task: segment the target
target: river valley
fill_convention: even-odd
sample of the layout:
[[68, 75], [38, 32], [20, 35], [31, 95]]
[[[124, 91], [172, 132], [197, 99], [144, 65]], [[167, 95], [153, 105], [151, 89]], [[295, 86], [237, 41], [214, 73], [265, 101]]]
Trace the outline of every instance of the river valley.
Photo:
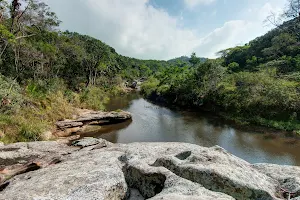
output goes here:
[[300, 165], [300, 157], [299, 155], [300, 143], [298, 139], [278, 137], [273, 134], [263, 134], [250, 131], [241, 130], [236, 128], [217, 117], [210, 114], [190, 111], [175, 111], [149, 102], [137, 94], [132, 94], [116, 98], [113, 98], [107, 106], [107, 110], [113, 110], [122, 109], [132, 113], [133, 119], [127, 122], [115, 125], [104, 126], [100, 131], [89, 133], [83, 136], [91, 136], [105, 139], [111, 142], [116, 143], [149, 142], [183, 142], [195, 144], [208, 147], [218, 145], [224, 148], [231, 153], [251, 163], [271, 163], [285, 165]]

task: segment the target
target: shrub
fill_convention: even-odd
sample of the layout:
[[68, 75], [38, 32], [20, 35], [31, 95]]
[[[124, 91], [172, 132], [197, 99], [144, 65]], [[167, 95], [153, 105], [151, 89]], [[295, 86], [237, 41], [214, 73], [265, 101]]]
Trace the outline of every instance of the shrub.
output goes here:
[[295, 82], [273, 77], [273, 76], [265, 72], [249, 73], [251, 72], [241, 72], [233, 75], [229, 75], [226, 79], [225, 78], [219, 86], [219, 90], [216, 94], [215, 100], [218, 105], [229, 111], [245, 117], [254, 117], [259, 116], [265, 118], [269, 118], [288, 121], [289, 119], [297, 120], [297, 114], [300, 110], [300, 95], [298, 90], [299, 84]]
[[0, 74], [0, 101], [5, 100], [5, 99], [11, 102], [4, 105], [0, 105], [0, 112], [5, 113], [13, 113], [17, 111], [19, 109], [23, 102], [23, 98], [21, 92], [22, 92], [20, 87], [18, 83], [15, 81]]
[[147, 96], [149, 96], [155, 91], [158, 86], [160, 82], [159, 80], [153, 77], [150, 77], [147, 81], [143, 83], [141, 89], [142, 93], [143, 93]]
[[83, 107], [96, 110], [104, 110], [105, 108], [105, 102], [106, 104], [109, 100], [109, 96], [102, 88], [92, 86], [87, 88], [80, 94], [80, 101]]

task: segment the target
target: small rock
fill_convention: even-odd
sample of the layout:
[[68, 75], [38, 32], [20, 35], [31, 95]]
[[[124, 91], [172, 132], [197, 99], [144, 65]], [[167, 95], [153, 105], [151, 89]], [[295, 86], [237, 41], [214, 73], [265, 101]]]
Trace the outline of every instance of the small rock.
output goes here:
[[138, 81], [133, 81], [131, 85], [129, 86], [134, 89], [136, 88], [138, 83], [136, 82]]
[[72, 144], [72, 146], [83, 147], [83, 148], [85, 147], [94, 146], [99, 144], [103, 144], [103, 147], [106, 146], [105, 141], [104, 140], [90, 137], [85, 137], [87, 138], [84, 138], [80, 140], [74, 141]]
[[137, 189], [130, 188], [130, 195], [129, 200], [145, 200], [145, 199], [140, 193]]
[[42, 133], [41, 136], [42, 140], [47, 141], [53, 139], [53, 135], [51, 131], [46, 131]]

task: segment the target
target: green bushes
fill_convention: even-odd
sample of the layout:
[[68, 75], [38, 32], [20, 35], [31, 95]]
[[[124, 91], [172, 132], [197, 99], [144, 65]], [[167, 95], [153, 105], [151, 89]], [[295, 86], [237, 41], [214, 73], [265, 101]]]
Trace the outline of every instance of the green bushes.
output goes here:
[[[4, 105], [0, 105], [0, 112], [3, 113], [13, 113], [17, 111], [20, 107], [23, 101], [21, 91], [21, 89], [18, 83], [15, 81], [5, 77], [4, 76], [0, 74], [0, 101], [3, 101], [3, 104]], [[4, 102], [5, 101], [7, 101], [7, 103]]]
[[[142, 85], [142, 92], [148, 97], [152, 95], [157, 99], [162, 99], [170, 104], [175, 104], [181, 106], [190, 106], [208, 109], [213, 111], [218, 110], [224, 117], [232, 119], [242, 124], [247, 124], [251, 123], [288, 131], [300, 130], [300, 85], [298, 81], [295, 81], [297, 77], [296, 73], [287, 77], [278, 75], [277, 69], [273, 67], [266, 68], [256, 72], [241, 72], [233, 73], [230, 69], [229, 73], [221, 66], [219, 60], [208, 61], [193, 68], [188, 68], [179, 70], [175, 68], [171, 68], [162, 72], [156, 74]], [[162, 74], [166, 71], [169, 74]]]
[[102, 89], [98, 87], [87, 87], [80, 95], [80, 101], [82, 105], [82, 107], [84, 107], [97, 110], [104, 110], [105, 108], [104, 104], [108, 102], [109, 100], [109, 95]]
[[230, 113], [230, 117], [234, 119], [239, 118], [240, 120], [254, 124], [261, 125], [287, 131], [300, 130], [300, 115], [299, 117], [300, 109], [300, 99], [299, 82], [291, 81], [277, 77], [275, 70], [264, 70], [259, 72], [242, 72], [226, 76], [219, 85], [217, 92], [213, 94], [212, 101], [221, 109], [223, 113]]
[[157, 88], [159, 84], [160, 83], [158, 79], [153, 77], [150, 77], [147, 81], [142, 84], [141, 90], [146, 96], [150, 96]]
[[203, 104], [203, 100], [206, 96], [215, 91], [225, 72], [225, 68], [222, 67], [218, 61], [209, 60], [204, 63], [200, 63], [192, 67], [171, 67], [155, 74], [155, 76], [148, 79], [142, 86], [142, 91], [146, 96], [155, 95], [162, 97], [169, 103], [175, 103], [182, 106], [200, 106]]
[[[0, 130], [4, 133], [4, 137], [0, 139], [1, 140], [7, 143], [13, 142], [24, 141], [34, 141], [42, 139], [41, 134], [45, 131], [52, 130], [54, 125], [57, 120], [61, 120], [66, 118], [70, 118], [74, 111], [73, 105], [69, 103], [61, 91], [50, 93], [51, 92], [43, 93], [37, 90], [34, 93], [24, 94], [22, 107], [14, 113], [0, 115]], [[38, 98], [36, 96], [32, 96], [32, 94], [39, 94]], [[28, 92], [27, 88], [25, 92]]]
[[220, 107], [224, 107], [228, 111], [238, 114], [246, 115], [250, 117], [253, 116], [259, 116], [267, 118], [288, 120], [293, 112], [300, 112], [300, 95], [297, 88], [300, 85], [296, 82], [289, 81], [282, 79], [274, 78], [274, 77], [265, 72], [252, 73], [248, 72], [241, 72], [236, 74], [230, 75], [219, 85], [218, 91], [215, 95], [214, 99]]
[[[0, 97], [5, 96], [12, 100], [12, 104], [1, 107], [0, 122], [0, 132], [4, 134], [0, 140], [7, 143], [22, 141], [34, 141], [43, 139], [41, 133], [52, 130], [56, 121], [72, 117], [75, 112], [75, 107], [99, 110], [104, 110], [105, 108], [104, 104], [108, 102], [111, 93], [117, 93], [118, 91], [117, 87], [111, 87], [110, 92], [107, 91], [99, 87], [88, 87], [77, 93], [67, 88], [63, 81], [60, 79], [53, 79], [33, 81], [31, 80], [26, 83], [23, 89], [15, 82], [0, 75]], [[3, 112], [4, 109], [7, 112]]]

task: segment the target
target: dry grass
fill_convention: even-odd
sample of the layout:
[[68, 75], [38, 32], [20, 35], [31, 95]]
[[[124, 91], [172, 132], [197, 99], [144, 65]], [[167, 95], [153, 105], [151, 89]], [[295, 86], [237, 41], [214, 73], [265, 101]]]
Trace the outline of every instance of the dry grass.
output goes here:
[[15, 114], [11, 115], [0, 115], [0, 128], [5, 136], [0, 139], [5, 143], [9, 143], [23, 141], [36, 141], [41, 140], [41, 133], [54, 128], [53, 126], [56, 121], [71, 117], [75, 113], [75, 108], [69, 103], [61, 92], [58, 92], [47, 95], [47, 97], [39, 100], [35, 100], [31, 99], [19, 110]]

